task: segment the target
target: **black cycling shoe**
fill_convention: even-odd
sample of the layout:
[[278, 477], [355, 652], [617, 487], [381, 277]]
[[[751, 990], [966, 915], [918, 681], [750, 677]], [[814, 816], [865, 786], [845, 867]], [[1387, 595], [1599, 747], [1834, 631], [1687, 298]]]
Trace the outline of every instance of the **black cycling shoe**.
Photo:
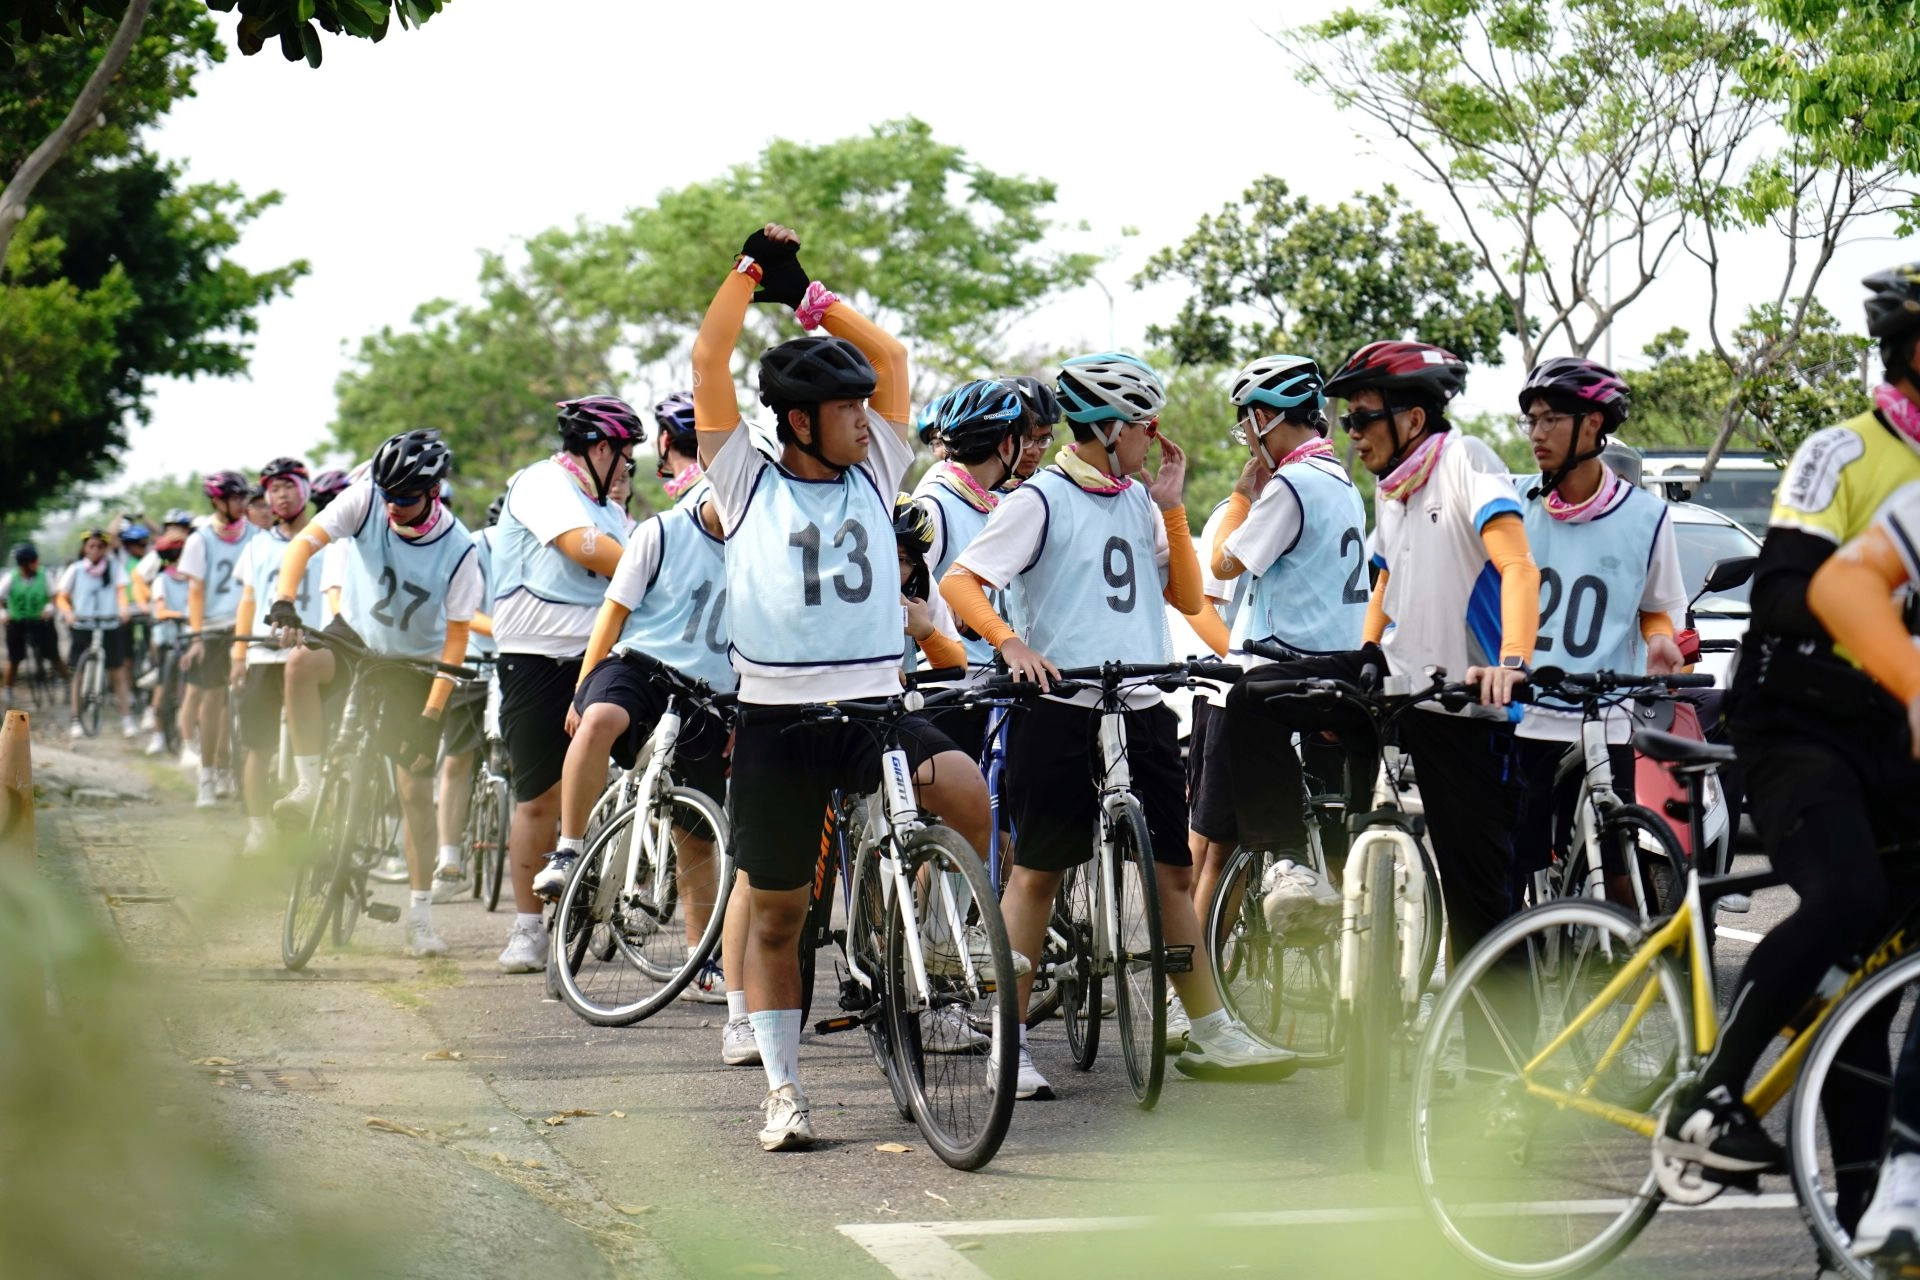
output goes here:
[[1655, 1145], [1656, 1153], [1667, 1158], [1695, 1163], [1709, 1171], [1752, 1174], [1783, 1171], [1786, 1153], [1765, 1131], [1750, 1108], [1742, 1101], [1734, 1099], [1727, 1088], [1721, 1085], [1690, 1105], [1678, 1103], [1669, 1111], [1666, 1125]]

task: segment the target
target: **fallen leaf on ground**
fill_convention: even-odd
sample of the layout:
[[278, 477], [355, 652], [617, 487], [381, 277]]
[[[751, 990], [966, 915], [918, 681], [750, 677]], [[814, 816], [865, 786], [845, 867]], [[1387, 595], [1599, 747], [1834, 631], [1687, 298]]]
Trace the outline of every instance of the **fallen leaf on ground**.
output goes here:
[[950, 1205], [950, 1201], [945, 1197], [938, 1194], [930, 1190], [925, 1190], [924, 1194], [944, 1205]]
[[547, 1118], [542, 1122], [549, 1126], [556, 1127], [566, 1124], [566, 1117], [562, 1115], [554, 1115]]
[[503, 1152], [494, 1152], [492, 1158], [495, 1162], [500, 1164], [505, 1165], [510, 1163], [509, 1159]]
[[594, 1117], [598, 1115], [597, 1111], [582, 1109], [566, 1109], [554, 1113], [562, 1118], [587, 1117]]
[[462, 1060], [464, 1055], [458, 1051], [453, 1051], [445, 1048], [441, 1048], [423, 1054], [421, 1059], [431, 1061]]
[[536, 1159], [529, 1158], [522, 1161], [522, 1167], [536, 1170], [543, 1169], [544, 1165]]
[[629, 1216], [635, 1216], [652, 1211], [653, 1205], [624, 1205], [610, 1202], [612, 1208], [618, 1213]]
[[909, 1153], [912, 1149], [905, 1145], [893, 1142], [876, 1144], [875, 1150], [880, 1152], [896, 1154]]
[[618, 1110], [609, 1111], [609, 1115], [613, 1118], [622, 1119], [626, 1118], [626, 1112]]
[[981, 1242], [977, 1241], [964, 1241], [950, 1245], [956, 1250], [961, 1252], [978, 1250], [983, 1247]]
[[368, 1116], [365, 1120], [366, 1127], [383, 1131], [396, 1133], [414, 1138], [425, 1138], [429, 1135], [426, 1130], [412, 1127], [380, 1116]]
[[193, 1060], [192, 1065], [218, 1067], [238, 1065], [236, 1061], [222, 1057], [207, 1057]]

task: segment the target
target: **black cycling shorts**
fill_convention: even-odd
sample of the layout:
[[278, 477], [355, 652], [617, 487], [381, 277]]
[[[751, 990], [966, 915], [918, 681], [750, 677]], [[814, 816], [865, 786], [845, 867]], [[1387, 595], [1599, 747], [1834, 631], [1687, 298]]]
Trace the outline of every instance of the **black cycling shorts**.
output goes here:
[[1196, 698], [1193, 704], [1186, 768], [1190, 812], [1187, 826], [1211, 842], [1232, 846], [1237, 843], [1238, 833], [1225, 710], [1212, 702]]
[[205, 690], [224, 692], [229, 684], [231, 673], [231, 640], [224, 636], [209, 636], [200, 641], [201, 653], [199, 659], [192, 666], [182, 666], [183, 677], [186, 683]]
[[56, 627], [51, 619], [39, 618], [17, 619], [9, 618], [5, 625], [7, 657], [10, 664], [18, 665], [25, 660], [30, 646], [49, 669], [58, 665], [58, 639]]
[[253, 663], [246, 667], [239, 708], [241, 745], [245, 750], [271, 756], [278, 753], [282, 712], [284, 706], [285, 666], [280, 663]]
[[444, 712], [443, 751], [446, 756], [460, 756], [479, 751], [484, 743], [484, 718], [489, 686], [483, 681], [456, 683]]
[[[572, 703], [583, 715], [595, 704], [612, 704], [629, 717], [628, 730], [613, 743], [611, 755], [622, 768], [633, 769], [639, 752], [655, 728], [670, 696], [670, 687], [651, 672], [661, 664], [638, 654], [625, 657], [609, 656], [588, 673]], [[676, 783], [699, 790], [719, 804], [725, 798], [727, 725], [714, 715], [680, 699], [675, 704], [682, 717], [682, 729], [675, 748], [672, 773]]]
[[514, 799], [519, 803], [531, 802], [559, 784], [570, 739], [564, 727], [580, 672], [581, 658], [563, 659], [531, 654], [513, 653], [500, 655], [497, 668], [501, 691], [501, 732], [512, 766]]
[[97, 634], [105, 659], [105, 669], [109, 671], [117, 670], [127, 664], [130, 648], [127, 627], [122, 626], [98, 631], [87, 628], [74, 628], [69, 632], [68, 665], [77, 668], [81, 655], [86, 652]]
[[[1099, 797], [1093, 778], [1097, 757], [1098, 709], [1041, 699], [1013, 713], [1008, 732], [1006, 782], [1008, 803], [1017, 832], [1016, 865], [1042, 871], [1063, 871], [1092, 858]], [[1132, 788], [1144, 808], [1155, 862], [1178, 867], [1191, 867], [1184, 777], [1178, 750], [1177, 719], [1169, 706], [1159, 705], [1125, 712]]]

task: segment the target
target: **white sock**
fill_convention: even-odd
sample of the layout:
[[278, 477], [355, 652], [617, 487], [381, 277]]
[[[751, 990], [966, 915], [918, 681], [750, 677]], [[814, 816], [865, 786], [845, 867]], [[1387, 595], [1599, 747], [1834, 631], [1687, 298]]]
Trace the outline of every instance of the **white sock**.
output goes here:
[[797, 1084], [797, 1061], [802, 1012], [799, 1008], [756, 1012], [749, 1015], [771, 1092], [788, 1083]]
[[248, 821], [250, 834], [265, 838], [272, 835], [274, 829], [271, 820], [266, 817], [253, 817], [249, 816]]
[[1019, 1042], [1022, 1049], [1027, 1048], [1028, 1042], [1028, 1029], [1024, 1024], [1019, 1026]]
[[438, 851], [438, 865], [442, 867], [459, 867], [462, 861], [460, 848], [456, 845], [440, 845]]
[[584, 837], [570, 837], [562, 836], [557, 839], [556, 851], [563, 854], [570, 853], [577, 856], [584, 852]]
[[540, 913], [516, 913], [514, 925], [516, 929], [523, 929], [539, 931], [544, 931], [544, 919]]
[[297, 785], [301, 787], [317, 790], [320, 785], [321, 757], [317, 756], [294, 756], [293, 761]]
[[1191, 1030], [1190, 1034], [1205, 1039], [1218, 1031], [1222, 1031], [1231, 1024], [1231, 1018], [1223, 1007], [1210, 1013], [1190, 1019]]
[[199, 779], [202, 785], [210, 785], [215, 781], [216, 775], [216, 771], [213, 767], [203, 764], [199, 770]]
[[430, 925], [432, 890], [411, 890], [409, 896], [409, 915], [412, 920], [423, 925]]
[[726, 994], [729, 1022], [748, 1018], [746, 996], [744, 990], [728, 990]]

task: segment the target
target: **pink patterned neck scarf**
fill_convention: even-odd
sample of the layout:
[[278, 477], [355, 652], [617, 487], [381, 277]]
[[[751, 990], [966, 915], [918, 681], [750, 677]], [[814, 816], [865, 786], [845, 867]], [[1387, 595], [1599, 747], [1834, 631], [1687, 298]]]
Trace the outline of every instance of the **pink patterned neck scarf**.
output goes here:
[[1904, 436], [1910, 444], [1920, 447], [1920, 405], [1917, 405], [1891, 384], [1882, 383], [1875, 386], [1872, 394], [1875, 405], [1890, 424]]
[[1544, 505], [1549, 516], [1555, 520], [1575, 524], [1586, 523], [1610, 508], [1622, 483], [1617, 475], [1602, 462], [1602, 480], [1595, 493], [1583, 502], [1571, 503], [1564, 499], [1557, 488], [1545, 495]]
[[1337, 456], [1333, 447], [1325, 438], [1317, 437], [1292, 451], [1278, 461], [1275, 466], [1275, 472], [1293, 463], [1319, 456], [1333, 458]]
[[210, 526], [214, 536], [222, 541], [230, 544], [238, 541], [244, 532], [249, 526], [249, 522], [244, 517], [221, 525], [217, 517]]
[[579, 456], [562, 451], [552, 455], [552, 460], [563, 470], [569, 473], [580, 485], [585, 496], [598, 505], [605, 505], [605, 497], [595, 498], [598, 488], [589, 468]]
[[1435, 432], [1424, 439], [1386, 476], [1379, 481], [1378, 491], [1382, 496], [1405, 503], [1424, 486], [1438, 462], [1446, 442], [1450, 438], [1451, 432]]
[[[1079, 454], [1079, 444], [1058, 451], [1055, 462], [1077, 486], [1088, 492], [1103, 495], [1113, 495], [1124, 491], [1133, 483], [1130, 477], [1108, 475]], [[1100, 448], [1098, 441], [1088, 442], [1092, 448]]]
[[939, 478], [949, 489], [979, 511], [991, 512], [997, 504], [997, 497], [983, 486], [963, 465], [950, 460], [943, 462]]
[[669, 479], [664, 481], [664, 488], [667, 496], [677, 498], [694, 484], [704, 473], [702, 465], [697, 461], [684, 468]]

